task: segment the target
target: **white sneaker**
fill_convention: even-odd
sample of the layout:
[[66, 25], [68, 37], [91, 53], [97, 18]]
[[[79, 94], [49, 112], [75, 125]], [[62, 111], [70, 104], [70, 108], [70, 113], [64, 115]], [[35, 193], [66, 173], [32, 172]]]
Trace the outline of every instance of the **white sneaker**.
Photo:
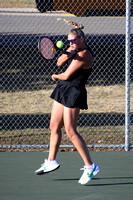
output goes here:
[[85, 170], [84, 171], [81, 177], [78, 182], [79, 183], [83, 185], [88, 183], [93, 177], [94, 176], [100, 171], [100, 167], [93, 163], [90, 167], [86, 166], [83, 167], [85, 168], [81, 168], [81, 170]]
[[44, 162], [39, 169], [35, 171], [35, 174], [39, 175], [53, 171], [59, 168], [60, 167], [59, 163], [55, 160], [54, 161], [50, 161], [46, 159], [45, 160]]

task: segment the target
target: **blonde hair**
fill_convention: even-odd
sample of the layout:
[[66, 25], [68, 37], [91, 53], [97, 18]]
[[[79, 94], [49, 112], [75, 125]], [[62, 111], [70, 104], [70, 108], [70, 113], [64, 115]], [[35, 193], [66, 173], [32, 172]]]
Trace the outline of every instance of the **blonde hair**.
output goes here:
[[71, 29], [69, 33], [68, 34], [72, 33], [73, 34], [77, 36], [78, 37], [83, 37], [85, 41], [85, 36], [84, 32], [80, 29], [76, 28], [77, 29]]

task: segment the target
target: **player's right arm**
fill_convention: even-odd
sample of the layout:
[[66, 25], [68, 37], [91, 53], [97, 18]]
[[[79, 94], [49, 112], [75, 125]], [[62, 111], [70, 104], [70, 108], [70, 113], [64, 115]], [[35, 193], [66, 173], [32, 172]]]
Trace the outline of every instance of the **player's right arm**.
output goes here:
[[75, 53], [75, 51], [74, 53], [70, 47], [65, 51], [67, 51], [71, 53], [69, 54], [63, 54], [58, 58], [57, 63], [58, 66], [63, 66]]

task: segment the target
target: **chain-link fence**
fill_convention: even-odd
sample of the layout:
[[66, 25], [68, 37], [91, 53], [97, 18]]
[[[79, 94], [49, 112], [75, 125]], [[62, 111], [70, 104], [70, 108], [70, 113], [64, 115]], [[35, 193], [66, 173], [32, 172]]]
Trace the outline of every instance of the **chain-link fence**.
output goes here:
[[[53, 1], [49, 0], [1, 0], [1, 6], [0, 13], [2, 21], [0, 26], [1, 34], [1, 71], [1, 110], [2, 128], [0, 134], [0, 148], [47, 148], [49, 144], [49, 138], [50, 132], [49, 128], [50, 114], [53, 100], [49, 97], [55, 87], [55, 83], [51, 79], [51, 74], [56, 73], [60, 73], [65, 68], [58, 68], [56, 62], [60, 52], [58, 54], [55, 59], [49, 61], [42, 58], [38, 50], [38, 41], [41, 36], [48, 36], [55, 42], [62, 39], [65, 49], [67, 46], [67, 34], [72, 27], [56, 19], [64, 18], [84, 25], [84, 31], [86, 35], [88, 45], [92, 48], [94, 55], [94, 59], [93, 72], [86, 85], [88, 96], [88, 110], [80, 112], [78, 124], [78, 130], [85, 140], [89, 147], [118, 148], [125, 148], [125, 49], [126, 5], [125, 0], [112, 0], [108, 1], [104, 0], [90, 0], [92, 1], [82, 0], [57, 0]], [[130, 72], [130, 148], [133, 144], [133, 79], [132, 75], [133, 63], [133, 19], [132, 15], [133, 3], [131, 0], [131, 21]], [[63, 133], [61, 147], [73, 147], [62, 127]]]

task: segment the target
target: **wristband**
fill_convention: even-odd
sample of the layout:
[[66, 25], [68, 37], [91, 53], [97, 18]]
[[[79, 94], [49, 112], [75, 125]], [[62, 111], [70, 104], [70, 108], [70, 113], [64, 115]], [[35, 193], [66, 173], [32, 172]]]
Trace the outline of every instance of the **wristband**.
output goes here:
[[55, 79], [55, 76], [54, 78], [55, 74], [53, 74], [53, 79]]

